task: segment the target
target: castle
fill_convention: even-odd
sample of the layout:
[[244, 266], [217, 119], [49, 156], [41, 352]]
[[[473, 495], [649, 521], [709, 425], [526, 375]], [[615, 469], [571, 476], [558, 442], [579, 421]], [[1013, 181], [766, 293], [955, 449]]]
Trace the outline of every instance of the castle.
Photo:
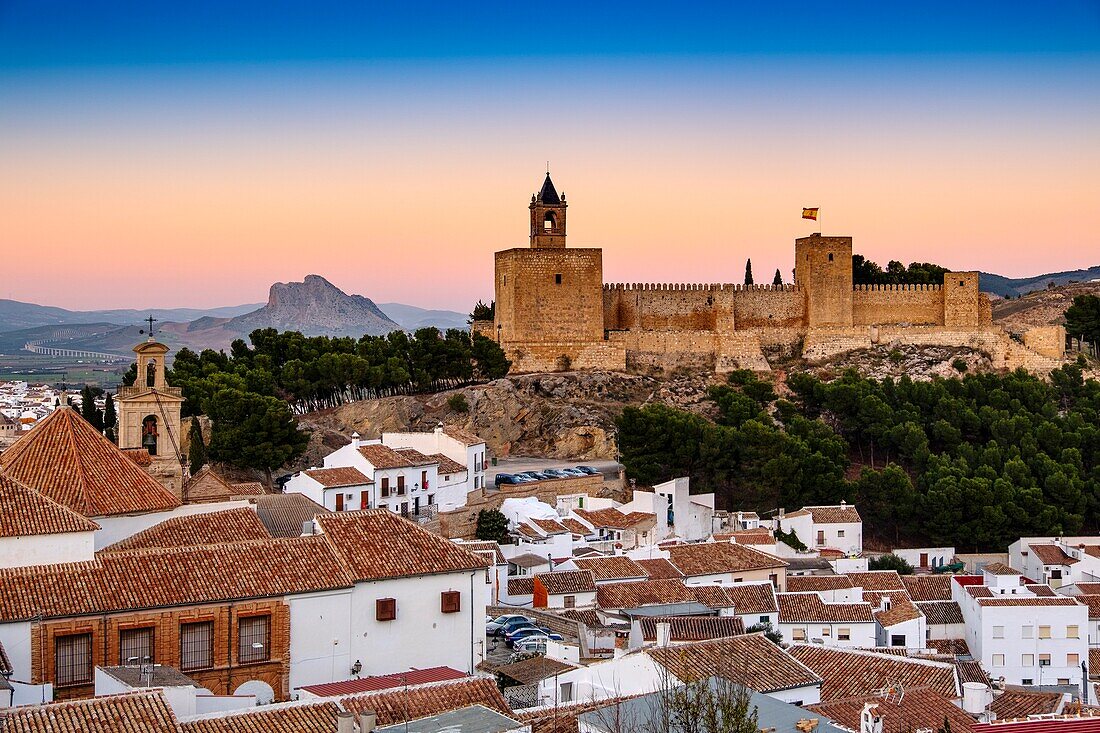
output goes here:
[[723, 372], [741, 368], [769, 370], [768, 358], [799, 354], [812, 359], [883, 342], [970, 346], [990, 353], [998, 367], [1047, 367], [1030, 356], [1051, 360], [1061, 357], [1063, 345], [1056, 333], [1038, 329], [1018, 345], [992, 323], [990, 300], [979, 289], [977, 272], [947, 272], [941, 285], [854, 285], [851, 237], [814, 235], [796, 239], [793, 285], [683, 284], [654, 283], [604, 284], [601, 248], [567, 248], [567, 203], [547, 174], [540, 191], [530, 199], [530, 246], [495, 252], [495, 321], [476, 321], [473, 330], [497, 341], [513, 363], [513, 373], [593, 368], [640, 371], [689, 367]]

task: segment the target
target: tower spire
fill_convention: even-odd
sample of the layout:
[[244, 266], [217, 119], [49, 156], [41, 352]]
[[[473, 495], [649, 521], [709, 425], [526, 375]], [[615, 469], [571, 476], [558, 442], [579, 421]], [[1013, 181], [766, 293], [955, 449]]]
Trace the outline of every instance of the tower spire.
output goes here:
[[566, 236], [566, 202], [558, 193], [551, 179], [549, 171], [549, 161], [547, 161], [547, 172], [539, 193], [533, 195], [529, 208], [531, 212], [531, 248], [564, 248]]

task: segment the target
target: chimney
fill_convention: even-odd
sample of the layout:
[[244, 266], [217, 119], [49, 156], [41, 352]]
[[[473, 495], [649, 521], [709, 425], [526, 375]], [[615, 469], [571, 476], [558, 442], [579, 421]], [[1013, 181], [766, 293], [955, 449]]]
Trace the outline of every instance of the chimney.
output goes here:
[[375, 730], [376, 724], [376, 716], [375, 711], [370, 710], [360, 713], [359, 722], [360, 733], [370, 733]]
[[860, 733], [883, 733], [883, 719], [877, 712], [877, 704], [873, 703], [865, 703], [860, 718]]
[[644, 645], [644, 636], [640, 620], [636, 618], [631, 620], [631, 625], [628, 640], [628, 645], [629, 649], [634, 650], [640, 648]]
[[891, 597], [888, 595], [884, 595], [880, 598], [879, 607], [879, 611], [889, 611], [891, 607]]
[[337, 733], [354, 733], [354, 715], [352, 712], [344, 711], [339, 711], [337, 715]]
[[354, 448], [359, 448], [360, 434], [356, 431], [351, 434], [351, 443]]
[[302, 531], [301, 536], [309, 536], [314, 534], [313, 529], [313, 520], [304, 520], [302, 523]]
[[671, 624], [667, 622], [658, 622], [656, 625], [656, 643], [658, 647], [665, 647], [669, 646], [671, 637]]
[[783, 508], [779, 508], [778, 511], [778, 517], [781, 521], [785, 516], [785, 509]]

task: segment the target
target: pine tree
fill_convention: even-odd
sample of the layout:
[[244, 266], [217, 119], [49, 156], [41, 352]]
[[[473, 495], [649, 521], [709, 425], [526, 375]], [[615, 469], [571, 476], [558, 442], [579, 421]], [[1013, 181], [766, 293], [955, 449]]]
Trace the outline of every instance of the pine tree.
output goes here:
[[777, 268], [774, 275], [773, 280], [773, 286], [779, 286], [783, 285], [783, 282], [780, 270]]
[[197, 474], [206, 463], [206, 449], [201, 428], [198, 419], [193, 417], [191, 423], [189, 437], [189, 446], [188, 455], [190, 475], [193, 476]]
[[745, 274], [745, 285], [753, 285], [754, 283], [751, 264], [751, 259], [747, 259], [746, 263]]

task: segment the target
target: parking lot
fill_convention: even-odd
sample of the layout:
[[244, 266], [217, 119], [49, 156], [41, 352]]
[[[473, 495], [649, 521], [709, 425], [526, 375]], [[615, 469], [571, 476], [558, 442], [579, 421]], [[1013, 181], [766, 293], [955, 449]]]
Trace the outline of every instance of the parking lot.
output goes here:
[[554, 459], [524, 458], [499, 458], [497, 466], [488, 466], [486, 472], [486, 484], [490, 487], [495, 486], [495, 476], [499, 473], [507, 473], [512, 474], [527, 471], [540, 471], [551, 468], [571, 468], [577, 465], [586, 465], [598, 470], [603, 476], [605, 481], [618, 479], [621, 464], [611, 460], [591, 461], [566, 461]]

